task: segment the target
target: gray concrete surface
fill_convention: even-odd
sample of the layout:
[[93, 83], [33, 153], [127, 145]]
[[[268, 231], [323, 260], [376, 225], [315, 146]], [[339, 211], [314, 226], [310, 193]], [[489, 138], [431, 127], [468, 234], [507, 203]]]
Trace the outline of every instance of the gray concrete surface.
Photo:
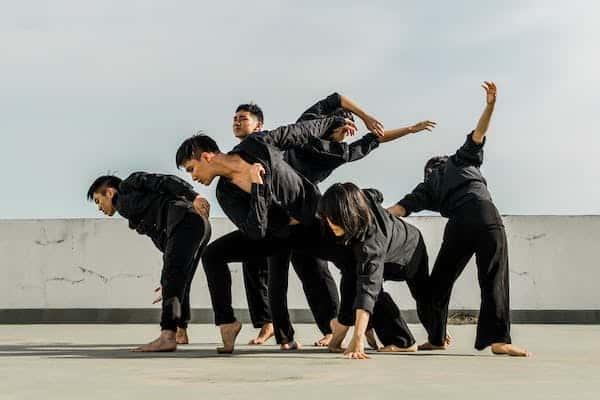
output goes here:
[[[273, 343], [263, 347], [239, 346], [234, 356], [217, 356], [214, 350], [217, 337], [217, 330], [211, 325], [192, 325], [189, 330], [193, 344], [181, 347], [176, 353], [146, 355], [128, 352], [129, 348], [153, 337], [158, 332], [155, 325], [48, 325], [8, 326], [0, 326], [0, 396], [1, 400], [22, 399], [182, 399], [439, 399], [598, 399], [600, 395], [600, 363], [600, 326], [556, 325], [518, 325], [513, 328], [513, 341], [527, 346], [534, 354], [532, 358], [522, 359], [491, 355], [488, 351], [478, 352], [473, 349], [474, 325], [450, 327], [456, 343], [448, 352], [415, 353], [407, 355], [391, 354], [373, 354], [372, 360], [350, 361], [311, 347], [296, 353], [280, 353]], [[319, 334], [313, 325], [297, 325], [298, 339], [308, 343]], [[238, 343], [245, 343], [255, 331], [247, 326], [242, 331]], [[422, 328], [412, 325], [413, 332], [419, 342], [424, 336]]]
[[[149, 308], [154, 297], [153, 291], [160, 277], [161, 257], [150, 241], [130, 230], [123, 219], [24, 220], [0, 220], [0, 309], [80, 309]], [[600, 279], [596, 248], [600, 238], [600, 216], [506, 216], [505, 220], [510, 248], [511, 305], [514, 310], [600, 310], [600, 297], [597, 293], [597, 283]], [[479, 292], [475, 269], [472, 262], [457, 282], [451, 302], [452, 309], [479, 309]], [[445, 219], [438, 217], [416, 217], [408, 219], [421, 229], [427, 244], [432, 264], [440, 245]], [[202, 309], [211, 309], [204, 273], [200, 268], [192, 289], [192, 307]], [[247, 308], [240, 267], [235, 263], [232, 267], [234, 308]], [[414, 304], [404, 283], [391, 282], [385, 286], [403, 309], [414, 309]], [[290, 275], [289, 307], [295, 309], [308, 309], [297, 278], [292, 271]], [[223, 218], [212, 218], [213, 240], [232, 229], [231, 223]], [[337, 271], [333, 267], [332, 271], [337, 278]]]

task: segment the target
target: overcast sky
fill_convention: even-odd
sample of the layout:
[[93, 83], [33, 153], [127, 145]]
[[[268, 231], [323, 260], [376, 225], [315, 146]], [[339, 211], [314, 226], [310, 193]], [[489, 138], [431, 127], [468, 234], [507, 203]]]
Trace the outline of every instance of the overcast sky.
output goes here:
[[[305, 107], [334, 91], [350, 96], [390, 128], [404, 126], [426, 118], [439, 122], [432, 134], [416, 135], [383, 146], [368, 159], [340, 168], [321, 188], [339, 180], [382, 189], [388, 205], [413, 188], [422, 177], [422, 166], [429, 156], [454, 152], [475, 125], [484, 104], [481, 80], [496, 80], [500, 92], [488, 139], [483, 170], [500, 211], [505, 214], [600, 214], [599, 108], [600, 26], [597, 22], [600, 6], [595, 1], [456, 1], [450, 2], [396, 1], [262, 1], [258, 2], [138, 1], [0, 1], [0, 177], [1, 181], [0, 218], [99, 217], [96, 208], [85, 200], [85, 191], [96, 176], [111, 171], [123, 177], [136, 170], [175, 174], [174, 155], [179, 142], [200, 129], [214, 136], [224, 151], [236, 144], [231, 131], [231, 118], [237, 104], [253, 100], [265, 110], [267, 128], [294, 121]], [[214, 187], [195, 187], [213, 202], [214, 215], [222, 215], [214, 197]]]

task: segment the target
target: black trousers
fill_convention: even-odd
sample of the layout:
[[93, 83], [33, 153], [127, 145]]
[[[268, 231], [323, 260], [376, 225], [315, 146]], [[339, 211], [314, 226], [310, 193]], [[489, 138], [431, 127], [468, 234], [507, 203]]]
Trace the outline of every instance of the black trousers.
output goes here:
[[[304, 234], [304, 228], [299, 226], [292, 229], [293, 233], [289, 238], [283, 239], [272, 238], [260, 240], [254, 240], [247, 238], [241, 231], [234, 231], [212, 242], [206, 249], [202, 257], [203, 266], [206, 274], [214, 312], [216, 325], [234, 322], [235, 317], [231, 302], [231, 275], [227, 263], [248, 261], [253, 265], [261, 259], [279, 254], [284, 249], [292, 248], [296, 245], [300, 246], [307, 241], [308, 236]], [[337, 309], [337, 303], [336, 298], [331, 298], [330, 291], [320, 290], [328, 287], [328, 279], [329, 271], [319, 268], [317, 263], [305, 263], [301, 265], [303, 275], [310, 277], [307, 281], [307, 286], [319, 288], [311, 292], [315, 293], [315, 304], [326, 305], [332, 309]], [[336, 316], [334, 311], [331, 318]]]
[[336, 284], [329, 270], [327, 262], [310, 255], [288, 249], [281, 250], [269, 258], [269, 299], [277, 343], [282, 344], [289, 343], [294, 340], [294, 330], [290, 318], [287, 303], [288, 281], [290, 260], [300, 280], [308, 303], [318, 327], [324, 335], [331, 333], [330, 321], [336, 317], [339, 303], [339, 298]]
[[[414, 253], [408, 265], [404, 266], [392, 263], [386, 263], [384, 267], [384, 280], [395, 281], [406, 281], [412, 296], [416, 302], [417, 313], [422, 324], [429, 333], [430, 329], [431, 312], [430, 307], [430, 287], [427, 249], [421, 236]], [[371, 318], [370, 323], [383, 345], [395, 345], [399, 347], [410, 347], [416, 342], [399, 309], [389, 294], [382, 291], [377, 300]]]
[[260, 328], [267, 323], [272, 323], [271, 310], [269, 304], [269, 292], [268, 288], [269, 280], [269, 267], [267, 258], [263, 258], [250, 261], [246, 261], [242, 263], [243, 278], [250, 318], [254, 328]]
[[161, 276], [162, 298], [163, 296], [160, 329], [176, 331], [177, 327], [186, 328], [191, 317], [190, 304], [190, 294], [191, 284], [201, 256], [202, 251], [210, 239], [211, 229], [208, 220], [195, 213], [189, 212], [173, 230], [167, 241], [163, 257], [164, 265]]
[[[288, 343], [293, 341], [294, 332], [290, 319], [287, 304], [287, 295], [290, 261], [301, 282], [310, 309], [321, 332], [326, 335], [331, 333], [330, 320], [336, 316], [339, 299], [337, 287], [334, 279], [329, 270], [327, 262], [299, 252], [293, 252], [288, 248], [267, 259], [262, 259], [258, 261], [249, 261], [242, 263], [244, 283], [251, 321], [255, 328], [260, 328], [266, 323], [275, 321], [275, 336], [278, 343]], [[329, 292], [329, 298], [335, 302], [321, 302], [321, 294], [323, 290]], [[322, 275], [325, 281], [326, 287], [320, 287], [321, 280], [314, 282], [314, 275]], [[275, 309], [272, 316], [271, 309]]]
[[429, 342], [435, 345], [441, 345], [445, 338], [449, 303], [453, 285], [471, 258], [475, 254], [481, 297], [481, 303], [475, 343], [475, 348], [481, 350], [496, 342], [511, 343], [510, 330], [509, 280], [507, 239], [500, 214], [492, 202], [488, 201], [472, 200], [457, 209], [446, 225], [442, 244], [430, 276], [432, 316]]

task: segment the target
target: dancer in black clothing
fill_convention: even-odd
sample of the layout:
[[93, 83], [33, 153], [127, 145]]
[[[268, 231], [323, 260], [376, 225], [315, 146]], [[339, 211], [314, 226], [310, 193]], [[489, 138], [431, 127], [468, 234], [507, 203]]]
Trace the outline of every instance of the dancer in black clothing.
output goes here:
[[[240, 230], [219, 238], [218, 245], [209, 246], [203, 256], [203, 266], [206, 273], [215, 315], [215, 323], [220, 326], [224, 344], [219, 352], [232, 352], [236, 336], [241, 328], [241, 323], [236, 320], [231, 305], [231, 278], [227, 263], [245, 261], [270, 256], [283, 246], [290, 247], [289, 240], [313, 222], [320, 193], [315, 185], [300, 175], [284, 160], [282, 150], [306, 143], [311, 138], [327, 137], [337, 128], [354, 133], [356, 128], [352, 121], [338, 117], [303, 122], [251, 135], [227, 154], [221, 153], [215, 142], [207, 135], [197, 135], [183, 142], [176, 154], [176, 163], [190, 174], [194, 180], [209, 185], [215, 177], [220, 176], [216, 192], [217, 198], [224, 212]], [[315, 280], [319, 280], [319, 270], [311, 273]]]
[[[331, 248], [330, 258], [342, 271], [341, 292], [341, 304], [338, 321], [330, 347], [331, 352], [341, 351], [342, 342], [350, 326], [354, 324], [354, 335], [345, 353], [348, 358], [368, 358], [364, 351], [363, 341], [372, 315], [372, 325], [384, 346], [381, 351], [398, 352], [417, 351], [414, 338], [391, 297], [383, 291], [383, 280], [406, 281], [413, 297], [416, 301], [418, 315], [425, 328], [429, 330], [429, 303], [428, 262], [427, 251], [422, 236], [417, 228], [392, 215], [381, 206], [383, 195], [375, 189], [361, 190], [352, 183], [334, 184], [325, 192], [319, 203], [319, 215], [326, 223], [337, 239], [338, 245], [323, 245]], [[334, 250], [336, 246], [340, 255], [336, 256]]]
[[190, 318], [190, 293], [191, 283], [203, 250], [210, 238], [211, 231], [208, 219], [210, 206], [208, 202], [194, 191], [190, 185], [176, 176], [136, 172], [124, 180], [112, 175], [101, 176], [94, 181], [87, 192], [88, 200], [93, 200], [104, 214], [112, 216], [117, 212], [129, 221], [129, 227], [141, 234], [149, 236], [158, 249], [163, 253], [163, 268], [161, 276], [161, 297], [162, 301], [161, 332], [159, 338], [134, 350], [142, 352], [175, 351], [178, 344], [188, 344], [187, 325]]
[[439, 212], [449, 219], [444, 232], [443, 242], [431, 274], [431, 325], [428, 342], [420, 346], [421, 350], [446, 349], [445, 337], [449, 302], [453, 285], [473, 255], [476, 259], [481, 296], [481, 305], [474, 348], [481, 350], [489, 346], [494, 354], [507, 354], [515, 356], [528, 356], [528, 352], [511, 344], [510, 324], [508, 249], [506, 235], [501, 217], [493, 202], [480, 170], [483, 160], [483, 149], [486, 134], [496, 101], [497, 88], [493, 82], [484, 82], [483, 87], [486, 92], [486, 106], [476, 128], [467, 137], [465, 144], [452, 156], [433, 157], [425, 166], [425, 180], [389, 210], [396, 215], [403, 216], [425, 209]]
[[[278, 320], [276, 331], [277, 342], [286, 350], [293, 341], [293, 330], [287, 307], [287, 283], [290, 260], [303, 285], [309, 306], [321, 331], [325, 336], [314, 344], [318, 346], [327, 346], [331, 338], [330, 322], [337, 312], [337, 288], [325, 261], [297, 252], [292, 252], [288, 249], [283, 249], [278, 254], [269, 258], [269, 273], [265, 274], [267, 260], [243, 263], [244, 282], [251, 316], [264, 316], [268, 314], [267, 293], [271, 294], [271, 308], [273, 312], [273, 318]], [[384, 131], [383, 125], [348, 97], [333, 93], [312, 106], [303, 113], [297, 121], [304, 121], [339, 116], [353, 120], [353, 114], [358, 116], [372, 132], [349, 144], [337, 143], [345, 138], [340, 128], [329, 136], [330, 141], [313, 138], [309, 143], [289, 149], [284, 154], [285, 160], [299, 173], [315, 184], [322, 182], [338, 167], [345, 163], [359, 160], [378, 147], [380, 142], [387, 142], [421, 130], [431, 130], [436, 124], [430, 121], [424, 121], [407, 128]], [[254, 133], [261, 131], [263, 126], [263, 112], [256, 104], [241, 104], [236, 110], [233, 123], [233, 129], [236, 137], [243, 139]], [[252, 345], [263, 343], [272, 328], [272, 323], [264, 324], [258, 338], [251, 340]], [[313, 275], [305, 272], [319, 270], [326, 283], [326, 288], [321, 288], [310, 282]], [[315, 300], [322, 298], [323, 290], [327, 291], [332, 302], [324, 303]], [[370, 343], [376, 347], [374, 336], [370, 335]], [[264, 279], [270, 277], [272, 284], [266, 285]], [[253, 322], [256, 328], [258, 317], [252, 317]], [[266, 286], [272, 287], [272, 291], [265, 290]]]

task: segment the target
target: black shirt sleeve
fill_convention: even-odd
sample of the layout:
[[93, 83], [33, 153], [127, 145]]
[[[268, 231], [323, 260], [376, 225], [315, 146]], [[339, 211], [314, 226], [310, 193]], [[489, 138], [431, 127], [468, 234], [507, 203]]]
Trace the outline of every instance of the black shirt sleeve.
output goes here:
[[349, 144], [344, 142], [339, 142], [313, 138], [306, 144], [301, 147], [302, 150], [313, 154], [320, 158], [327, 159], [338, 160], [339, 165], [349, 162], [357, 161], [363, 158], [379, 146], [379, 142], [374, 134], [369, 133]]
[[330, 132], [344, 123], [343, 117], [331, 117], [313, 120], [303, 121], [293, 124], [280, 127], [270, 131], [263, 132], [260, 136], [265, 142], [282, 150], [286, 150], [295, 146], [300, 146], [309, 142], [311, 138], [315, 137], [320, 138], [326, 137]]
[[189, 183], [178, 177], [173, 175], [154, 174], [142, 172], [136, 172], [132, 174], [122, 182], [120, 187], [126, 191], [131, 189], [136, 190], [171, 195], [175, 197], [186, 199], [192, 203], [198, 194]]
[[412, 213], [427, 209], [433, 211], [437, 211], [437, 205], [435, 200], [435, 196], [432, 189], [428, 183], [422, 181], [414, 190], [399, 201], [397, 203], [405, 208], [407, 216]]
[[472, 131], [467, 137], [465, 142], [457, 151], [454, 156], [454, 159], [457, 165], [468, 166], [472, 165], [478, 167], [480, 167], [483, 162], [484, 153], [483, 149], [485, 142], [485, 136], [483, 143], [479, 144], [474, 142], [472, 138], [474, 131]]
[[372, 133], [368, 133], [361, 138], [349, 144], [349, 157], [348, 162], [358, 161], [366, 156], [373, 150], [377, 149], [380, 143], [377, 137]]
[[224, 212], [239, 230], [251, 239], [256, 240], [263, 239], [266, 235], [268, 223], [268, 200], [267, 186], [253, 183], [251, 188], [250, 199], [231, 193], [225, 194], [217, 190], [217, 198]]
[[321, 118], [329, 116], [335, 111], [341, 108], [341, 97], [338, 93], [334, 93], [319, 101], [304, 111], [298, 120], [298, 122], [301, 121], [309, 120]]
[[385, 250], [382, 245], [374, 238], [368, 238], [364, 241], [356, 245], [354, 249], [357, 270], [356, 291], [356, 297], [354, 303], [354, 309], [363, 309], [372, 314], [376, 300], [383, 287], [384, 261], [384, 254]]
[[363, 190], [364, 193], [377, 203], [381, 204], [384, 200], [384, 196], [382, 192], [377, 189], [372, 188], [368, 188]]
[[342, 324], [348, 326], [353, 326], [355, 323], [355, 319], [354, 304], [356, 296], [357, 279], [356, 274], [356, 267], [353, 265], [349, 265], [343, 267], [340, 282], [340, 305], [338, 315], [338, 321]]

